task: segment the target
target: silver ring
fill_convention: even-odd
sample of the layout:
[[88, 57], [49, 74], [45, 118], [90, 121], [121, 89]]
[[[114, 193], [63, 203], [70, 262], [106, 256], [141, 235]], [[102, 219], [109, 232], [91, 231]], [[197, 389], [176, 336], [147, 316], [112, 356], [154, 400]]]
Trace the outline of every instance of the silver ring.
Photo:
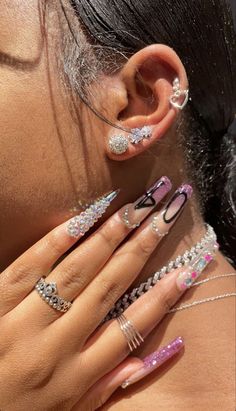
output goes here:
[[41, 298], [50, 306], [54, 309], [61, 312], [67, 312], [72, 305], [72, 302], [69, 302], [65, 300], [57, 295], [57, 286], [55, 282], [48, 283], [43, 279], [45, 278], [40, 278], [36, 284], [35, 289]]
[[121, 330], [127, 341], [128, 345], [129, 348], [131, 352], [139, 347], [144, 340], [140, 333], [136, 330], [131, 321], [126, 318], [124, 314], [122, 314], [116, 318], [120, 327]]
[[126, 208], [122, 217], [122, 219], [126, 226], [130, 229], [134, 229], [139, 227], [140, 225], [140, 223], [138, 223], [132, 224], [129, 220], [129, 207], [126, 207]]

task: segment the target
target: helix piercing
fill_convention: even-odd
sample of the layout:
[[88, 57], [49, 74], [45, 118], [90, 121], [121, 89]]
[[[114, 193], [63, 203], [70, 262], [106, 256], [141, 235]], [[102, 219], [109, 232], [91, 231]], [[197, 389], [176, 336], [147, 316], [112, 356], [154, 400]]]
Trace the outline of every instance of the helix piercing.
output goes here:
[[[189, 91], [188, 89], [184, 90], [181, 90], [180, 86], [180, 82], [178, 78], [175, 78], [173, 82], [173, 94], [170, 96], [169, 101], [172, 106], [177, 109], [183, 110], [187, 103], [189, 99]], [[181, 100], [180, 100], [182, 97], [182, 103]]]

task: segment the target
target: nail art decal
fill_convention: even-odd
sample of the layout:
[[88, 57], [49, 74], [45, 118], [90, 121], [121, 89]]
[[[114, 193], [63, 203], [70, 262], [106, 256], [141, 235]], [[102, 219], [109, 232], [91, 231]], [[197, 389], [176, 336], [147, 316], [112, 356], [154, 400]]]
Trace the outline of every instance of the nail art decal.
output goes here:
[[191, 197], [193, 190], [191, 186], [187, 184], [184, 184], [177, 190], [167, 205], [165, 210], [163, 213], [163, 219], [166, 224], [169, 224], [176, 219], [176, 217], [180, 214], [184, 207], [188, 199]]
[[154, 216], [151, 225], [153, 232], [157, 234], [159, 237], [163, 237], [168, 234], [169, 231], [172, 226], [181, 213], [187, 202], [191, 196], [193, 191], [191, 185], [184, 184], [178, 188], [163, 210], [162, 210]]
[[219, 246], [216, 242], [213, 243], [208, 245], [200, 255], [199, 255], [192, 261], [191, 266], [188, 270], [180, 273], [177, 279], [177, 287], [182, 291], [183, 291], [191, 287], [192, 285], [214, 258]]
[[121, 386], [123, 389], [133, 384], [142, 379], [149, 374], [159, 367], [165, 362], [176, 354], [181, 351], [184, 346], [184, 341], [182, 337], [178, 337], [166, 346], [144, 358], [143, 362], [143, 366], [126, 380], [125, 380]]
[[117, 196], [120, 190], [118, 190], [111, 192], [96, 201], [83, 212], [79, 215], [74, 217], [70, 220], [68, 224], [67, 229], [68, 234], [72, 237], [78, 238], [79, 236], [83, 236], [98, 220], [104, 214], [111, 203]]
[[172, 186], [169, 179], [168, 178], [164, 176], [152, 187], [148, 190], [144, 196], [135, 204], [134, 209], [137, 210], [143, 208], [147, 208], [156, 206], [156, 204], [160, 202], [162, 199], [167, 193], [167, 192], [171, 190]]
[[124, 213], [122, 217], [123, 222], [127, 225], [128, 228], [133, 229], [139, 226], [140, 224], [155, 207], [165, 196], [171, 189], [172, 185], [170, 181], [167, 177], [163, 177], [157, 181], [147, 192], [132, 205], [127, 206]]

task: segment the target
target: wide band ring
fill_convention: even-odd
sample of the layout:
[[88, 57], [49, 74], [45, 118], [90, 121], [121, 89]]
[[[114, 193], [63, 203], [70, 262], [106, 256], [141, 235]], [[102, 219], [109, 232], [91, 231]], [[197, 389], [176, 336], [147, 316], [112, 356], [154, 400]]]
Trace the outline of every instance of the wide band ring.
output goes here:
[[57, 295], [57, 286], [55, 282], [47, 283], [46, 282], [44, 278], [40, 278], [36, 284], [35, 289], [41, 298], [50, 306], [54, 309], [63, 313], [67, 312], [72, 305], [72, 302], [69, 302], [65, 300]]
[[137, 349], [144, 341], [144, 340], [140, 333], [136, 330], [131, 321], [126, 318], [124, 314], [119, 315], [116, 319], [117, 320], [121, 330], [127, 341], [128, 345], [129, 348], [131, 352], [135, 349]]

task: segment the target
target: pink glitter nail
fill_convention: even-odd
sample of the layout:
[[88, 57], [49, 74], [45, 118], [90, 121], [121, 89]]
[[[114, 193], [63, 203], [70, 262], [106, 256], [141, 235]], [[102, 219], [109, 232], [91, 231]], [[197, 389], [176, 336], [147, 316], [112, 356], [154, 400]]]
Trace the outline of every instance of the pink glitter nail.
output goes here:
[[143, 366], [126, 380], [120, 387], [125, 388], [130, 385], [140, 380], [149, 374], [180, 351], [184, 346], [184, 341], [182, 337], [178, 337], [166, 346], [144, 358], [143, 362]]
[[144, 361], [144, 367], [148, 367], [159, 366], [165, 362], [168, 359], [178, 352], [182, 348], [184, 344], [183, 339], [182, 337], [177, 337], [176, 339], [166, 346], [144, 358], [143, 363]]

